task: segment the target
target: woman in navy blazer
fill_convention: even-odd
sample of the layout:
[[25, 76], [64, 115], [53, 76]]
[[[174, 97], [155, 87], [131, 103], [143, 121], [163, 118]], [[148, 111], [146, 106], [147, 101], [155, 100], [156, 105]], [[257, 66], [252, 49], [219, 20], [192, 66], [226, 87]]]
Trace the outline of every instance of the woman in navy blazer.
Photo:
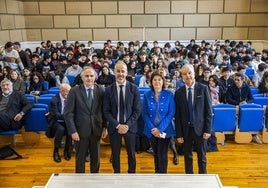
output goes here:
[[150, 82], [151, 86], [151, 90], [145, 93], [143, 103], [143, 115], [145, 123], [144, 133], [150, 140], [151, 145], [154, 152], [155, 173], [167, 173], [168, 155], [168, 150], [171, 137], [175, 135], [175, 131], [172, 122], [175, 111], [175, 104], [173, 95], [172, 91], [164, 90], [165, 86], [165, 79], [163, 75], [158, 71], [154, 71], [151, 76]]

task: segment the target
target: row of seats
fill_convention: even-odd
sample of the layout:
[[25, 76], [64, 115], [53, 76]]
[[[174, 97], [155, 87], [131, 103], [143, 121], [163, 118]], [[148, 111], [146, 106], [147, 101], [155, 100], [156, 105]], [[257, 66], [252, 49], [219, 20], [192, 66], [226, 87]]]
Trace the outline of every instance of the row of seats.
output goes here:
[[[226, 134], [235, 134], [235, 141], [238, 143], [247, 143], [252, 140], [252, 136], [248, 135], [267, 132], [268, 124], [268, 108], [264, 107], [259, 104], [244, 104], [237, 107], [233, 105], [227, 104], [218, 104], [213, 106], [213, 117], [212, 126], [214, 131], [219, 134], [220, 140], [217, 142], [224, 142], [225, 137], [221, 138]], [[263, 135], [263, 141], [267, 144], [266, 139]], [[246, 135], [246, 139], [244, 139], [242, 135]]]

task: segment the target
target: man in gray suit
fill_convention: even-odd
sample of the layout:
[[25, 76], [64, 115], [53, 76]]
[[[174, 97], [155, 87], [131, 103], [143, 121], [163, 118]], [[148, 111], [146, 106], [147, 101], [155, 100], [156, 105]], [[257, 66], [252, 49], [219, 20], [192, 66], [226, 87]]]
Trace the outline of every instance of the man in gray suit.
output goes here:
[[100, 165], [100, 139], [107, 137], [106, 123], [103, 118], [102, 113], [103, 100], [104, 92], [104, 87], [94, 84], [95, 80], [95, 70], [91, 67], [85, 67], [81, 73], [81, 77], [84, 83], [79, 86], [76, 86], [70, 90], [67, 100], [66, 106], [64, 110], [64, 116], [65, 122], [67, 126], [68, 131], [74, 141], [76, 153], [76, 173], [85, 173], [85, 160], [88, 150], [90, 153], [90, 173], [98, 173]]
[[207, 139], [211, 136], [212, 113], [212, 103], [208, 87], [202, 84], [195, 81], [195, 75], [193, 66], [187, 64], [182, 67], [181, 72], [182, 78], [185, 83], [185, 85], [175, 92], [176, 113], [175, 114], [175, 127], [177, 140], [179, 143], [183, 143], [184, 150], [185, 170], [186, 174], [193, 174], [193, 155], [192, 153], [194, 144], [196, 149], [198, 160], [198, 166], [200, 174], [207, 174], [206, 163], [206, 151]]
[[135, 173], [136, 169], [135, 147], [137, 127], [137, 119], [139, 118], [141, 110], [140, 95], [137, 86], [127, 81], [126, 82], [127, 72], [127, 67], [125, 63], [121, 61], [118, 61], [115, 66], [115, 70], [116, 82], [106, 88], [104, 98], [104, 115], [109, 124], [108, 125], [108, 131], [111, 144], [112, 152], [112, 161], [113, 165], [114, 173], [120, 173], [120, 152], [122, 144], [122, 136], [125, 141], [128, 158], [128, 173]]

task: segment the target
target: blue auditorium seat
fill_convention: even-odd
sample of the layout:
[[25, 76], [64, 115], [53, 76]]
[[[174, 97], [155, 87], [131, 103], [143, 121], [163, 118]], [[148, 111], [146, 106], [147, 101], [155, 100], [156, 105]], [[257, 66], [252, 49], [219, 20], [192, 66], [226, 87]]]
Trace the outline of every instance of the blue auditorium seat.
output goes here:
[[47, 119], [46, 115], [48, 112], [48, 106], [44, 104], [35, 104], [32, 109], [31, 109], [29, 113], [26, 114], [25, 121], [25, 131], [28, 132], [41, 132], [46, 130], [47, 124]]
[[264, 111], [261, 105], [255, 104], [244, 104], [239, 106], [239, 110], [238, 127], [240, 132], [259, 132], [262, 130], [263, 126], [264, 115]]
[[66, 75], [67, 79], [68, 78], [70, 86], [74, 87], [72, 86], [74, 86], [74, 82], [76, 77], [72, 75]]
[[234, 105], [226, 104], [218, 104], [212, 106], [213, 112], [213, 114], [212, 127], [215, 132], [228, 132], [232, 133], [235, 131], [236, 123], [236, 108]]
[[264, 105], [267, 106], [268, 106], [268, 97], [254, 97], [254, 103], [257, 104], [264, 106]]

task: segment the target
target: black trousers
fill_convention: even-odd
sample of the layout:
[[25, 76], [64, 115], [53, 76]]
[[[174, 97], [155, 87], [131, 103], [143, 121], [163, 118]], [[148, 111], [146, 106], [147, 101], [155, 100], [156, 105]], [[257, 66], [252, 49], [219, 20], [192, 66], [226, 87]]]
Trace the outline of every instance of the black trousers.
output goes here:
[[167, 173], [168, 159], [168, 151], [170, 142], [170, 138], [164, 138], [166, 139], [161, 138], [157, 138], [153, 136], [150, 139], [151, 146], [153, 150], [154, 154], [154, 161], [155, 169], [155, 173]]
[[120, 134], [117, 132], [114, 133], [109, 135], [111, 144], [112, 152], [112, 163], [114, 171], [114, 173], [120, 173], [120, 153], [122, 145], [122, 137], [123, 137], [125, 141], [126, 149], [128, 157], [128, 173], [135, 173], [136, 171], [136, 163], [135, 150], [136, 134], [128, 131], [126, 134]]
[[93, 173], [97, 173], [99, 172], [100, 164], [100, 136], [96, 136], [92, 134], [90, 136], [86, 137], [80, 137], [80, 141], [75, 141], [76, 157], [76, 173], [85, 173], [85, 168], [86, 156], [88, 153], [89, 150], [90, 156], [90, 172]]
[[207, 140], [203, 139], [203, 135], [199, 136], [197, 136], [195, 132], [193, 127], [191, 127], [190, 126], [188, 135], [184, 137], [184, 141], [183, 145], [184, 149], [185, 171], [188, 174], [192, 174], [194, 173], [193, 168], [193, 145], [195, 145], [196, 151], [197, 153], [199, 174], [205, 174], [207, 173], [206, 164], [207, 163], [206, 156], [206, 148]]
[[59, 148], [61, 147], [61, 143], [63, 136], [66, 136], [65, 147], [65, 149], [69, 149], [71, 145], [72, 141], [71, 135], [69, 135], [65, 124], [64, 122], [56, 122], [54, 125], [55, 131], [54, 146], [55, 148]]
[[8, 116], [6, 113], [2, 112], [0, 112], [0, 132], [5, 131], [12, 130], [16, 130], [21, 128], [22, 126], [21, 122], [20, 121], [16, 121]]

